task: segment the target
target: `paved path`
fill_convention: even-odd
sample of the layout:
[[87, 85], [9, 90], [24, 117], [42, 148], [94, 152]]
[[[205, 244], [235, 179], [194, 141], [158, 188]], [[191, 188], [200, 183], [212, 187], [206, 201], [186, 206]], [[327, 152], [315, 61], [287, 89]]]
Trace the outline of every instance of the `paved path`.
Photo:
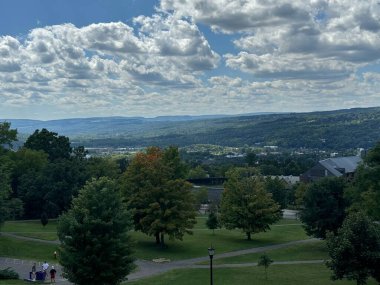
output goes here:
[[[207, 267], [207, 265], [196, 265], [197, 263], [204, 262], [209, 260], [209, 256], [201, 257], [170, 262], [164, 263], [156, 263], [151, 261], [141, 260], [136, 260], [136, 265], [138, 266], [138, 270], [128, 276], [128, 280], [134, 280], [146, 277], [160, 274], [174, 269], [185, 268], [200, 268]], [[307, 239], [305, 240], [301, 240], [289, 242], [285, 243], [247, 249], [239, 250], [215, 255], [213, 260], [223, 258], [236, 256], [253, 253], [262, 252], [270, 250], [282, 248], [298, 244], [302, 244], [307, 243], [314, 242], [318, 239]], [[230, 266], [231, 267], [235, 267], [235, 264]]]
[[[25, 260], [10, 258], [0, 257], [0, 268], [3, 269], [9, 267], [11, 268], [18, 273], [21, 279], [29, 279], [29, 273], [31, 270], [33, 264], [35, 261], [37, 270], [40, 270], [42, 267], [42, 262], [40, 261]], [[62, 267], [57, 263], [58, 264], [53, 263], [49, 263], [50, 267], [49, 268], [50, 270], [53, 265], [57, 271], [56, 279], [56, 283], [62, 285], [67, 285], [71, 284], [71, 283], [61, 277], [62, 269]], [[50, 276], [47, 279], [49, 282], [50, 285]]]
[[[173, 269], [188, 268], [208, 268], [208, 265], [198, 265], [198, 263], [207, 261], [209, 260], [209, 256], [187, 259], [176, 261], [161, 263], [157, 263], [145, 260], [136, 260], [137, 270], [128, 276], [128, 280], [135, 280], [139, 279], [164, 273]], [[307, 239], [305, 240], [301, 240], [284, 243], [252, 248], [234, 251], [215, 255], [213, 260], [218, 259], [266, 251], [288, 247], [294, 245], [314, 242], [318, 239]], [[20, 278], [28, 278], [30, 270], [34, 261], [0, 257], [0, 268], [10, 267], [20, 274]], [[42, 243], [59, 244], [59, 241], [49, 241], [26, 237], [18, 236], [13, 233], [4, 233], [3, 231], [2, 235], [31, 241], [37, 241]], [[244, 263], [242, 264], [227, 264], [215, 265], [215, 268], [238, 267], [256, 266], [258, 263]], [[273, 264], [289, 264], [312, 263], [320, 263], [324, 261], [320, 260], [313, 260], [311, 261], [294, 261], [276, 262]], [[57, 283], [63, 285], [72, 284], [58, 276], [61, 276], [61, 266], [57, 264], [50, 264], [55, 265], [58, 274]], [[41, 261], [36, 263], [38, 267], [37, 268], [41, 266]]]

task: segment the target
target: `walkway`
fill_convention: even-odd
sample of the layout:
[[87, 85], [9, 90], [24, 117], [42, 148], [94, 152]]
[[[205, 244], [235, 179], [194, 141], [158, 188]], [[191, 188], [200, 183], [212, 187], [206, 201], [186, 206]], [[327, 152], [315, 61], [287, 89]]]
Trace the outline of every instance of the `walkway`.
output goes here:
[[[174, 269], [189, 268], [208, 268], [208, 265], [198, 265], [198, 263], [204, 262], [209, 260], [209, 256], [200, 257], [163, 263], [157, 263], [145, 260], [136, 260], [135, 264], [137, 265], [138, 269], [134, 272], [128, 275], [128, 280], [135, 280], [156, 275], [161, 274]], [[217, 254], [214, 256], [214, 260], [229, 257], [261, 252], [288, 247], [293, 245], [313, 242], [317, 239], [307, 239], [305, 240], [301, 240], [284, 243], [234, 251], [225, 253]], [[20, 278], [28, 278], [32, 265], [34, 261], [0, 257], [0, 268], [10, 267], [20, 274]], [[42, 242], [43, 243], [58, 244], [60, 241], [46, 241], [38, 239], [14, 235], [13, 233], [1, 233], [2, 235], [25, 240]], [[227, 264], [215, 265], [215, 268], [238, 267], [256, 266], [258, 263], [244, 263], [242, 264]], [[309, 261], [292, 261], [274, 262], [274, 264], [294, 264], [319, 263], [324, 262], [321, 260], [313, 260]], [[63, 285], [72, 284], [63, 278], [57, 278], [57, 283]], [[60, 265], [56, 264], [50, 264], [54, 265], [57, 270], [57, 276], [61, 276], [62, 269]], [[41, 265], [41, 261], [36, 263], [38, 269]]]

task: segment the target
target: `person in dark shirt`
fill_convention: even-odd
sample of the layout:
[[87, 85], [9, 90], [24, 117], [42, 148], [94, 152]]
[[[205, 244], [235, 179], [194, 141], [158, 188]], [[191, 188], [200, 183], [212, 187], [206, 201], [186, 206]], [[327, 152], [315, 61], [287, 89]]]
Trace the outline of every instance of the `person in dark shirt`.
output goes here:
[[50, 271], [51, 283], [55, 283], [55, 279], [56, 271], [53, 265], [52, 268]]
[[36, 279], [36, 263], [34, 263], [32, 267], [32, 272], [31, 270], [32, 275], [31, 273], [31, 278], [34, 282]]

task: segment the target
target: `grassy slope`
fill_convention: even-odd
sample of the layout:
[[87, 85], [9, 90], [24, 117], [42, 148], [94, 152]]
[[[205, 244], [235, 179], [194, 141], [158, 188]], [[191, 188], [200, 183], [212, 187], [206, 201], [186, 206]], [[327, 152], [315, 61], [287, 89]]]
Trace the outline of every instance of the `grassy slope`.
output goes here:
[[198, 222], [194, 230], [194, 234], [185, 236], [183, 241], [168, 241], [168, 248], [163, 250], [155, 245], [153, 237], [148, 237], [143, 234], [135, 232], [131, 234], [137, 242], [136, 253], [136, 257], [149, 260], [162, 257], [174, 260], [204, 256], [208, 255], [207, 248], [212, 244], [215, 249], [217, 254], [220, 253], [255, 247], [304, 239], [308, 239], [301, 225], [295, 221], [283, 220], [277, 223], [282, 226], [273, 226], [271, 230], [267, 232], [253, 235], [252, 240], [247, 242], [244, 234], [238, 230], [231, 231], [223, 229], [216, 230], [214, 235], [211, 230], [206, 229], [205, 224], [206, 218], [198, 217]]
[[[280, 249], [272, 250], [267, 251], [266, 253], [272, 260], [277, 261], [291, 261], [314, 260], [325, 260], [329, 258], [327, 249], [326, 245], [324, 241], [317, 241], [312, 243], [295, 245]], [[258, 262], [259, 257], [264, 253], [256, 253], [252, 254], [248, 254], [239, 256], [220, 259], [216, 259], [213, 264], [226, 264], [245, 263]]]
[[57, 250], [57, 246], [44, 243], [28, 241], [5, 237], [0, 235], [0, 256], [5, 257], [12, 257], [21, 259], [38, 260], [42, 261], [43, 260], [48, 260], [53, 261], [53, 251]]
[[[194, 235], [186, 235], [182, 241], [171, 241], [167, 239], [168, 248], [162, 249], [156, 246], [153, 237], [149, 237], [139, 232], [131, 232], [132, 237], [136, 240], [136, 257], [149, 260], [162, 257], [176, 260], [195, 257], [206, 256], [208, 246], [212, 245], [216, 248], [216, 252], [220, 253], [271, 244], [276, 244], [295, 240], [299, 240], [308, 238], [299, 222], [291, 220], [282, 220], [278, 222], [277, 226], [273, 226], [271, 231], [254, 235], [252, 241], [245, 240], [245, 236], [240, 230], [231, 231], [223, 229], [216, 230], [214, 235], [211, 230], [206, 229], [205, 223], [206, 217], [197, 217], [197, 223], [193, 229]], [[41, 225], [39, 221], [14, 221], [6, 222], [2, 230], [4, 232], [12, 232], [18, 235], [39, 238], [45, 240], [53, 240], [57, 239], [56, 232], [56, 221], [51, 221], [44, 229]], [[12, 241], [8, 239], [8, 243], [24, 243], [19, 240]], [[5, 246], [0, 252], [0, 256], [4, 256]], [[12, 252], [7, 251], [5, 256], [12, 256]], [[14, 257], [20, 257], [21, 253], [17, 253]]]
[[[355, 285], [357, 282], [349, 281], [332, 281], [330, 278], [330, 271], [322, 264], [309, 264], [305, 265], [273, 265], [268, 268], [268, 280], [265, 280], [264, 268], [260, 267], [234, 268], [230, 268], [214, 269], [214, 283], [220, 285], [233, 285], [252, 284], [259, 285], [263, 284], [268, 285], [326, 285]], [[183, 269], [181, 270], [174, 270], [162, 275], [137, 281], [126, 283], [133, 285], [146, 285], [151, 284], [160, 285], [173, 284], [182, 285], [205, 284], [209, 284], [209, 269]], [[372, 280], [370, 280], [369, 285], [377, 284]]]
[[42, 226], [40, 221], [36, 220], [28, 220], [26, 221], [9, 221], [5, 223], [1, 230], [3, 232], [10, 232], [17, 235], [22, 236], [35, 238], [43, 240], [56, 240], [58, 239], [56, 231], [57, 224], [57, 220], [49, 220], [48, 224], [44, 227]]

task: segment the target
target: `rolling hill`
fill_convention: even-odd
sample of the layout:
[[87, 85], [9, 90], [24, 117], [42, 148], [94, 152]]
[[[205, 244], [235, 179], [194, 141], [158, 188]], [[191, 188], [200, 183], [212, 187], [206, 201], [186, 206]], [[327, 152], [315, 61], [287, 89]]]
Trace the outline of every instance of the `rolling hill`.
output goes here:
[[380, 108], [358, 108], [323, 112], [295, 113], [254, 114], [238, 116], [175, 116], [151, 118], [133, 117], [112, 117], [56, 120], [52, 121], [18, 120], [9, 120], [13, 128], [17, 128], [20, 133], [30, 134], [36, 129], [45, 128], [70, 137], [72, 141], [87, 146], [111, 146], [115, 147], [156, 145], [161, 146], [174, 145], [183, 146], [195, 144], [212, 144], [230, 146], [275, 145], [289, 149], [300, 148], [308, 148], [342, 150], [360, 147], [367, 148], [372, 147], [380, 138]]

